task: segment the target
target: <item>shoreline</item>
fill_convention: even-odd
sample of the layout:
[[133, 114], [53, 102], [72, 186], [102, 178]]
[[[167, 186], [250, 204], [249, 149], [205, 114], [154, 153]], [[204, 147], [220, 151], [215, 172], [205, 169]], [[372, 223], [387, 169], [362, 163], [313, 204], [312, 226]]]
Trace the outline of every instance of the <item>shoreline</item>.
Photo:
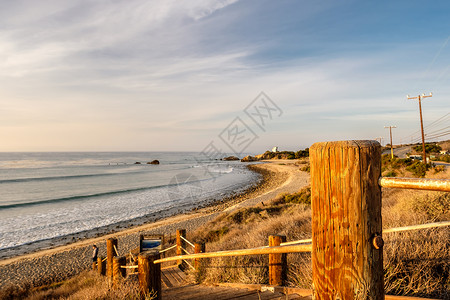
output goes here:
[[107, 225], [78, 232], [52, 238], [37, 241], [3, 249], [0, 252], [0, 266], [2, 261], [33, 254], [42, 251], [49, 250], [68, 245], [74, 244], [78, 242], [96, 238], [107, 235], [114, 234], [133, 228], [156, 222], [179, 215], [192, 213], [209, 208], [212, 209], [216, 206], [229, 201], [233, 201], [251, 192], [264, 186], [266, 180], [263, 173], [265, 171], [258, 168], [253, 168], [252, 165], [245, 166], [252, 171], [261, 175], [257, 180], [242, 190], [236, 193], [230, 193], [224, 196], [218, 196], [214, 199], [207, 200], [199, 204], [186, 204], [183, 206], [174, 207], [167, 210], [153, 212], [146, 215], [127, 220], [121, 221]]
[[[86, 237], [72, 243], [0, 260], [0, 289], [10, 285], [18, 285], [27, 282], [33, 286], [37, 286], [66, 279], [79, 273], [91, 267], [90, 257], [92, 244], [96, 244], [100, 247], [99, 255], [105, 256], [106, 252], [104, 244], [106, 239], [112, 237], [118, 238], [118, 248], [121, 255], [137, 247], [140, 234], [164, 234], [168, 236], [173, 235], [178, 228], [185, 228], [188, 232], [196, 229], [221, 213], [242, 207], [262, 202], [282, 192], [284, 187], [296, 191], [297, 185], [291, 186], [296, 173], [302, 173], [294, 163], [299, 161], [290, 161], [285, 164], [278, 160], [255, 165], [247, 165], [251, 170], [259, 173], [262, 177], [259, 181], [241, 193], [220, 199], [209, 204], [179, 212], [172, 215], [161, 217], [155, 220], [152, 215], [142, 218], [142, 224], [136, 224], [136, 219], [125, 223], [122, 228], [110, 228], [108, 232], [104, 233], [97, 231], [91, 232], [92, 237]], [[306, 185], [310, 174], [303, 174], [304, 182], [295, 184]], [[117, 227], [116, 223], [111, 227]]]

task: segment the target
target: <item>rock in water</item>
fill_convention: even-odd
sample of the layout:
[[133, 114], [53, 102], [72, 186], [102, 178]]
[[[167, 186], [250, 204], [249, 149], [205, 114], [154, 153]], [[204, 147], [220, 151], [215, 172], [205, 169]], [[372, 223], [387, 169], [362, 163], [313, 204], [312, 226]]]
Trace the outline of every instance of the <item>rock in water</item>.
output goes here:
[[150, 162], [147, 162], [147, 164], [153, 164], [156, 165], [161, 163], [158, 161], [158, 160], [154, 160]]
[[239, 158], [235, 156], [229, 156], [222, 159], [225, 161], [235, 161], [239, 160]]

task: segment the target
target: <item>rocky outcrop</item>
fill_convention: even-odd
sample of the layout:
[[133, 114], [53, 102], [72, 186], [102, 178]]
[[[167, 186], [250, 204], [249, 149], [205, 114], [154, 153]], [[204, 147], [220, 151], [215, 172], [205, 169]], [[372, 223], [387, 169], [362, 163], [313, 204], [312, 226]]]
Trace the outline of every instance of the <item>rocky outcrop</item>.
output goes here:
[[147, 162], [147, 164], [150, 164], [157, 165], [161, 163], [157, 160], [154, 160], [150, 162]]
[[245, 157], [241, 159], [241, 162], [249, 162], [258, 161], [258, 159], [256, 157], [248, 155], [248, 156]]
[[141, 162], [136, 162], [133, 164], [141, 164]]
[[235, 161], [240, 160], [238, 157], [234, 156], [229, 156], [222, 159], [225, 161]]

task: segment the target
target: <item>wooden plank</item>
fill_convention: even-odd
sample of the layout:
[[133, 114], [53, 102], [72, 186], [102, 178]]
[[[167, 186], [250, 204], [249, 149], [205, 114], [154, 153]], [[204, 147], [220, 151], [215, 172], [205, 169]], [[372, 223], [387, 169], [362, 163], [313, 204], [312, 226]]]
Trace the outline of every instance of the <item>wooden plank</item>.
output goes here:
[[316, 143], [310, 149], [311, 171], [313, 246], [314, 251], [312, 255], [314, 295], [316, 299], [357, 299], [368, 298], [378, 300], [384, 297], [382, 266], [382, 250], [373, 248], [371, 240], [374, 236], [381, 234], [381, 190], [377, 182], [381, 172], [381, 152], [379, 144], [373, 141], [343, 141], [339, 142]]

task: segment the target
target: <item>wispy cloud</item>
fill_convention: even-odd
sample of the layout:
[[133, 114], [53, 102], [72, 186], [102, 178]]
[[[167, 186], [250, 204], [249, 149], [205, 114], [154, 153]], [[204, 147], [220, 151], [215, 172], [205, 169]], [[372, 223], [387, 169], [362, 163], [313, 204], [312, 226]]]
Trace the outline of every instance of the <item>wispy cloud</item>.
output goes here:
[[[301, 145], [307, 145], [319, 139], [379, 136], [383, 131], [383, 123], [391, 119], [399, 120], [399, 133], [415, 122], [415, 104], [406, 102], [404, 94], [425, 92], [430, 88], [437, 94], [427, 112], [430, 118], [438, 114], [447, 103], [443, 95], [450, 92], [447, 86], [449, 55], [441, 48], [448, 35], [430, 37], [427, 44], [417, 45], [416, 39], [408, 39], [403, 28], [382, 31], [375, 6], [370, 9], [353, 1], [328, 2], [323, 5], [294, 2], [202, 0], [185, 1], [165, 0], [154, 1], [134, 0], [123, 2], [99, 1], [39, 1], [20, 0], [0, 2], [0, 117], [2, 121], [0, 139], [9, 141], [0, 150], [114, 149], [119, 150], [175, 150], [179, 148], [178, 140], [183, 140], [185, 149], [199, 150], [238, 114], [263, 89], [285, 110], [284, 116], [254, 146], [256, 151], [275, 140], [279, 144], [292, 142], [289, 135], [302, 137]], [[149, 139], [159, 139], [160, 148], [156, 149]], [[430, 65], [425, 79], [420, 71]], [[395, 42], [395, 34], [403, 34], [400, 42]], [[346, 18], [329, 18], [337, 14], [344, 14]], [[58, 139], [57, 136], [71, 136], [67, 139]]]

